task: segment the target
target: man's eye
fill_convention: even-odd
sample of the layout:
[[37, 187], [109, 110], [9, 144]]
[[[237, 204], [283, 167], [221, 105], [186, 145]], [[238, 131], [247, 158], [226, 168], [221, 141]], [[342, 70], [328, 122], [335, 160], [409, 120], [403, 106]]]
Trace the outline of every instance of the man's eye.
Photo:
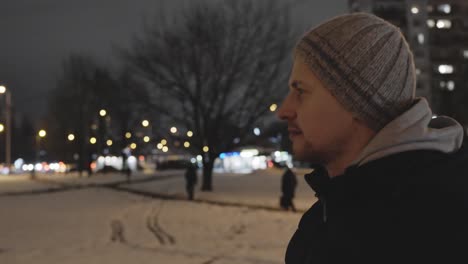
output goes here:
[[296, 89], [296, 93], [300, 96], [304, 93], [304, 90], [297, 88]]

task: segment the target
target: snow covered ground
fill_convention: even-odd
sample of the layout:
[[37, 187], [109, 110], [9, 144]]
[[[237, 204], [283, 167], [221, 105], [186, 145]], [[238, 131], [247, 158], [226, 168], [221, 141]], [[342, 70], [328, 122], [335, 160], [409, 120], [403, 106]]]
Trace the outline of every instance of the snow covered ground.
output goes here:
[[[281, 171], [271, 170], [249, 175], [215, 175], [215, 193], [197, 193], [195, 202], [173, 199], [156, 199], [126, 192], [125, 190], [162, 193], [176, 197], [184, 197], [184, 186], [181, 171], [164, 172], [154, 176], [144, 174], [136, 175], [134, 184], [120, 184], [121, 190], [105, 184], [122, 182], [125, 178], [121, 175], [97, 175], [91, 178], [79, 178], [72, 176], [41, 176], [42, 181], [30, 181], [26, 175], [0, 179], [0, 263], [48, 263], [161, 263], [186, 264], [283, 263], [284, 253], [289, 239], [295, 230], [301, 214], [261, 209], [255, 209], [254, 205], [276, 208], [279, 195], [279, 182]], [[313, 195], [298, 174], [299, 183], [297, 203], [309, 207], [314, 200]], [[199, 201], [219, 201], [227, 203], [244, 204], [249, 206], [235, 206], [217, 205]], [[64, 184], [68, 186], [83, 186], [79, 188], [63, 189]], [[54, 190], [54, 192], [40, 192], [40, 190]]]

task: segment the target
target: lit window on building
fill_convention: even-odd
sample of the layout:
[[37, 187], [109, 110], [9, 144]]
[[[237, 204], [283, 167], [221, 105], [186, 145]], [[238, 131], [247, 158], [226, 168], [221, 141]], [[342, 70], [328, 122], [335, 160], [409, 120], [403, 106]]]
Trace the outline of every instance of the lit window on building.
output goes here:
[[425, 40], [425, 37], [423, 33], [419, 33], [417, 36], [418, 42], [420, 44], [424, 44]]
[[449, 91], [453, 91], [455, 89], [455, 85], [454, 81], [448, 81], [447, 84], [447, 90]]
[[416, 75], [420, 75], [421, 74], [421, 70], [417, 68], [416, 69], [415, 71]]
[[463, 50], [463, 57], [467, 59], [468, 59], [468, 50]]
[[440, 81], [440, 88], [444, 89], [446, 86], [446, 82], [444, 81]]
[[441, 20], [437, 20], [436, 27], [440, 29], [446, 29], [451, 28], [452, 24], [453, 23], [449, 20], [443, 19], [439, 19]]
[[451, 8], [450, 4], [440, 4], [442, 5], [438, 5], [437, 10], [442, 13], [449, 14], [451, 13]]
[[433, 28], [435, 25], [435, 21], [433, 19], [429, 19], [428, 21], [427, 19], [427, 25], [429, 28]]
[[443, 64], [438, 66], [438, 70], [440, 74], [452, 74], [454, 71], [454, 67], [451, 65]]
[[419, 12], [419, 8], [415, 6], [414, 5], [411, 9], [411, 12], [414, 14], [418, 14]]
[[453, 91], [455, 88], [455, 82], [453, 81], [440, 81], [440, 88], [443, 90]]

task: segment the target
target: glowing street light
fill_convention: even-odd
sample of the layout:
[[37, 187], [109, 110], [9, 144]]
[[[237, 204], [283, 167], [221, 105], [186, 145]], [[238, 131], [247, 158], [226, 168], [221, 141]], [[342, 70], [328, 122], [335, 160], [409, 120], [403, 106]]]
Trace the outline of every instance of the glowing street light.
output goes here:
[[169, 150], [167, 146], [164, 146], [162, 149], [163, 152], [168, 152], [168, 150]]
[[91, 137], [89, 140], [90, 143], [94, 145], [95, 143], [96, 145], [97, 139], [95, 137]]
[[[44, 129], [40, 129], [38, 133], [38, 136], [35, 137], [35, 145], [36, 149], [35, 154], [35, 159], [36, 165], [39, 161], [40, 157], [40, 147], [41, 139], [45, 137], [47, 133], [46, 132]], [[41, 168], [34, 166], [32, 171], [31, 172], [31, 177], [34, 178], [35, 178], [35, 171], [37, 170], [41, 170]]]
[[40, 130], [38, 133], [39, 137], [44, 138], [46, 135], [47, 134], [45, 130]]
[[109, 139], [109, 140], [106, 141], [107, 146], [112, 146], [113, 142], [113, 141]]
[[157, 148], [161, 150], [163, 148], [163, 144], [159, 143], [157, 144]]
[[193, 136], [193, 132], [192, 131], [188, 131], [187, 134], [188, 137], [192, 137]]
[[270, 109], [271, 112], [275, 112], [277, 109], [277, 104], [272, 104], [269, 109]]
[[135, 149], [137, 148], [137, 144], [135, 143], [131, 143], [130, 146], [130, 148], [134, 150]]
[[130, 132], [126, 132], [125, 137], [128, 139], [130, 139], [132, 135]]
[[209, 150], [209, 147], [208, 146], [204, 146], [203, 149], [203, 150], [206, 154]]
[[161, 142], [162, 145], [166, 145], [167, 144], [167, 140], [166, 139], [162, 139]]
[[105, 109], [101, 109], [99, 112], [99, 113], [101, 117], [105, 117], [107, 113]]
[[3, 132], [4, 130], [4, 125], [0, 123], [0, 132]]
[[177, 128], [175, 127], [171, 127], [170, 130], [170, 132], [174, 134], [177, 133]]
[[261, 133], [260, 129], [258, 128], [254, 128], [253, 133], [257, 136], [259, 136]]
[[148, 127], [149, 125], [149, 121], [147, 120], [143, 120], [142, 123], [143, 128], [144, 127]]
[[190, 146], [190, 144], [187, 140], [185, 143], [184, 141], [184, 146], [185, 148], [189, 148]]
[[5, 95], [5, 115], [6, 119], [5, 121], [6, 123], [4, 127], [2, 123], [2, 127], [0, 132], [1, 132], [6, 129], [5, 142], [5, 159], [6, 167], [9, 168], [11, 164], [11, 126], [12, 128], [11, 121], [12, 114], [11, 107], [11, 92], [7, 90], [6, 86], [0, 85], [0, 95], [6, 94]]
[[75, 138], [74, 134], [69, 134], [67, 138], [68, 138], [69, 141], [73, 141]]
[[150, 137], [149, 136], [145, 136], [143, 140], [145, 141], [143, 142], [149, 142], [150, 141]]

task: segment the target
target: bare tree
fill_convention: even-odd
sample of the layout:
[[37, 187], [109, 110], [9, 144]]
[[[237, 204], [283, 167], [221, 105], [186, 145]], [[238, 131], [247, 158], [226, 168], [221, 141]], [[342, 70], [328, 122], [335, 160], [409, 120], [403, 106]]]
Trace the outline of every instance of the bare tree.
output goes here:
[[[57, 82], [57, 86], [51, 93], [49, 107], [49, 128], [51, 136], [55, 138], [55, 145], [50, 147], [63, 156], [63, 151], [71, 151], [79, 153], [78, 170], [81, 172], [89, 161], [87, 139], [91, 114], [97, 107], [99, 97], [96, 92], [98, 88], [97, 79], [107, 76], [107, 72], [98, 66], [94, 59], [88, 56], [77, 54], [72, 54], [63, 61], [63, 70]], [[66, 135], [69, 133], [74, 133], [76, 138], [74, 143], [66, 144]]]
[[132, 48], [125, 52], [125, 57], [137, 75], [151, 84], [152, 99], [153, 107], [166, 116], [171, 123], [194, 132], [194, 136], [190, 140], [192, 154], [203, 154], [203, 174], [202, 191], [212, 191], [212, 171], [214, 160], [220, 153], [232, 149], [237, 141], [242, 140], [251, 130], [256, 121], [267, 114], [271, 105], [284, 95], [287, 77], [285, 63], [290, 54], [292, 35], [287, 6], [281, 6], [275, 1], [223, 1], [214, 3], [200, 2], [189, 6], [174, 21], [165, 16], [160, 17], [155, 25], [147, 26], [144, 34], [134, 39]]
[[[131, 127], [135, 114], [143, 112], [144, 103], [147, 98], [146, 90], [135, 81], [133, 81], [127, 71], [123, 70], [117, 78], [113, 77], [109, 69], [99, 64], [92, 57], [80, 54], [72, 54], [63, 61], [63, 71], [58, 80], [56, 88], [51, 92], [49, 107], [49, 121], [50, 135], [57, 139], [50, 142], [50, 149], [54, 150], [56, 155], [66, 159], [71, 159], [69, 153], [79, 153], [78, 168], [80, 172], [88, 166], [90, 153], [94, 151], [102, 150], [105, 140], [117, 134], [116, 147], [120, 147], [119, 154], [125, 143], [124, 133]], [[99, 147], [93, 149], [87, 142], [92, 133], [97, 133]], [[108, 113], [106, 121], [98, 116], [99, 110], [104, 108]], [[74, 133], [76, 138], [74, 142], [67, 142], [66, 137], [67, 133]], [[92, 128], [92, 123], [100, 123], [95, 132]], [[111, 117], [115, 125], [107, 127]]]

